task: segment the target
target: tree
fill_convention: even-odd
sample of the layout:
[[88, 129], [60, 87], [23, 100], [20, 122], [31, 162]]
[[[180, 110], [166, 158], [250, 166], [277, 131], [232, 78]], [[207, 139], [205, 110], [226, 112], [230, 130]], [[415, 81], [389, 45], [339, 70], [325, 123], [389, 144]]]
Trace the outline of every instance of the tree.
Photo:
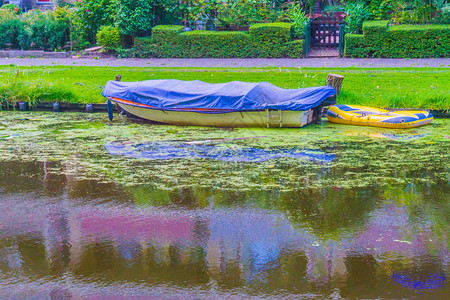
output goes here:
[[153, 8], [155, 4], [153, 0], [112, 0], [110, 12], [115, 27], [119, 28], [120, 32], [125, 35], [136, 36], [141, 31], [147, 31], [151, 29], [154, 16], [153, 12]]

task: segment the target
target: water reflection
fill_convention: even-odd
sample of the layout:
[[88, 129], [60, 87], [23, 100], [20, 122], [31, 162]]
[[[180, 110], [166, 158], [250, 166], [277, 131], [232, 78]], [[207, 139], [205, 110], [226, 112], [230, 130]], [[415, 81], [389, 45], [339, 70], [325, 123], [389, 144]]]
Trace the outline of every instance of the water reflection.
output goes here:
[[168, 191], [153, 189], [143, 186], [139, 188], [124, 188], [119, 185], [88, 180], [73, 170], [71, 166], [53, 162], [15, 162], [0, 163], [1, 208], [0, 213], [0, 294], [6, 297], [26, 295], [57, 298], [159, 295], [163, 293], [188, 296], [241, 295], [284, 297], [290, 294], [301, 295], [354, 298], [380, 298], [413, 297], [422, 293], [438, 298], [447, 294], [448, 259], [446, 229], [446, 204], [448, 200], [445, 182], [435, 185], [393, 186], [388, 188], [344, 189], [326, 188], [319, 190], [285, 192], [237, 191], [216, 191], [184, 188]]

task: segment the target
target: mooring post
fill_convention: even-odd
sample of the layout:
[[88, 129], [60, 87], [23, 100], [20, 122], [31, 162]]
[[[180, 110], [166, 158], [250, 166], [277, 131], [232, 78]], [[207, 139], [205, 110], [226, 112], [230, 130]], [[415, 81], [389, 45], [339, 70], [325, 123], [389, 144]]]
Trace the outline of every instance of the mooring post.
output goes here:
[[107, 111], [109, 120], [112, 121], [113, 119], [112, 104], [109, 98], [107, 100]]
[[86, 104], [85, 107], [87, 113], [92, 113], [94, 112], [94, 108], [93, 104]]
[[53, 112], [60, 112], [60, 104], [59, 102], [55, 102], [52, 104], [52, 108]]
[[[111, 122], [113, 119], [113, 109], [112, 104], [109, 98], [107, 100], [107, 107], [108, 117]], [[122, 77], [119, 73], [117, 76], [116, 74], [115, 81], [116, 81], [120, 82]]]
[[329, 101], [325, 100], [322, 104], [315, 108], [314, 113], [315, 118], [315, 122], [316, 124], [320, 124], [321, 123], [321, 119], [324, 112], [324, 105], [326, 106], [331, 105], [336, 103], [336, 98], [339, 93], [340, 93], [344, 76], [335, 74], [328, 74], [326, 81], [327, 85], [332, 87], [336, 90], [336, 94], [334, 97], [334, 101]]
[[328, 86], [332, 86], [336, 91], [336, 95], [339, 95], [340, 92], [342, 87], [342, 83], [344, 78], [344, 76], [335, 74], [328, 74], [327, 79], [326, 81]]
[[21, 111], [27, 111], [28, 107], [28, 103], [26, 102], [19, 102], [18, 104], [20, 112]]

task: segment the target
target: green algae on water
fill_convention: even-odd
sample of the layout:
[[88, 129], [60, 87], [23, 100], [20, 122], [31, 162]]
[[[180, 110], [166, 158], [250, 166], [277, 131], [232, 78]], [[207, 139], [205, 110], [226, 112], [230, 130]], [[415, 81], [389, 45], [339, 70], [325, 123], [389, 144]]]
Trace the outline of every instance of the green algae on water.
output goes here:
[[[448, 182], [449, 140], [444, 138], [449, 128], [450, 120], [438, 119], [428, 126], [409, 130], [401, 130], [338, 125], [325, 122], [321, 125], [313, 125], [300, 129], [229, 129], [142, 124], [116, 118], [112, 123], [102, 114], [67, 113], [63, 114], [43, 113], [2, 112], [0, 131], [0, 160], [61, 161], [67, 166], [62, 172], [85, 178], [92, 178], [119, 183], [126, 186], [150, 185], [162, 189], [172, 189], [184, 187], [198, 187], [218, 189], [259, 190], [282, 190], [313, 189], [332, 187], [343, 189], [372, 186], [385, 186], [395, 184]], [[104, 144], [112, 142], [131, 143], [135, 144], [156, 141], [192, 141], [226, 139], [219, 144], [223, 147], [252, 147], [266, 149], [287, 149], [294, 148], [318, 151], [335, 155], [335, 160], [329, 164], [289, 158], [279, 158], [257, 163], [226, 162], [196, 158], [164, 160], [152, 160], [110, 155], [105, 149]], [[241, 137], [261, 137], [252, 139], [234, 140]]]

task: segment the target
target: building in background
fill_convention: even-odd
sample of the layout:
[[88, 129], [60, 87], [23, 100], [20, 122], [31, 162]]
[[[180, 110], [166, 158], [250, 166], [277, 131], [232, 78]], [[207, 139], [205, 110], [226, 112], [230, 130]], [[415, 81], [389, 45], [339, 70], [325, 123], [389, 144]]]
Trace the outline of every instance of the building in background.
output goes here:
[[59, 2], [73, 2], [75, 1], [67, 0], [63, 1], [53, 0], [2, 0], [3, 4], [8, 4], [6, 3], [14, 4], [18, 6], [24, 11], [26, 11], [32, 9], [43, 9], [41, 10], [53, 9], [58, 3]]

